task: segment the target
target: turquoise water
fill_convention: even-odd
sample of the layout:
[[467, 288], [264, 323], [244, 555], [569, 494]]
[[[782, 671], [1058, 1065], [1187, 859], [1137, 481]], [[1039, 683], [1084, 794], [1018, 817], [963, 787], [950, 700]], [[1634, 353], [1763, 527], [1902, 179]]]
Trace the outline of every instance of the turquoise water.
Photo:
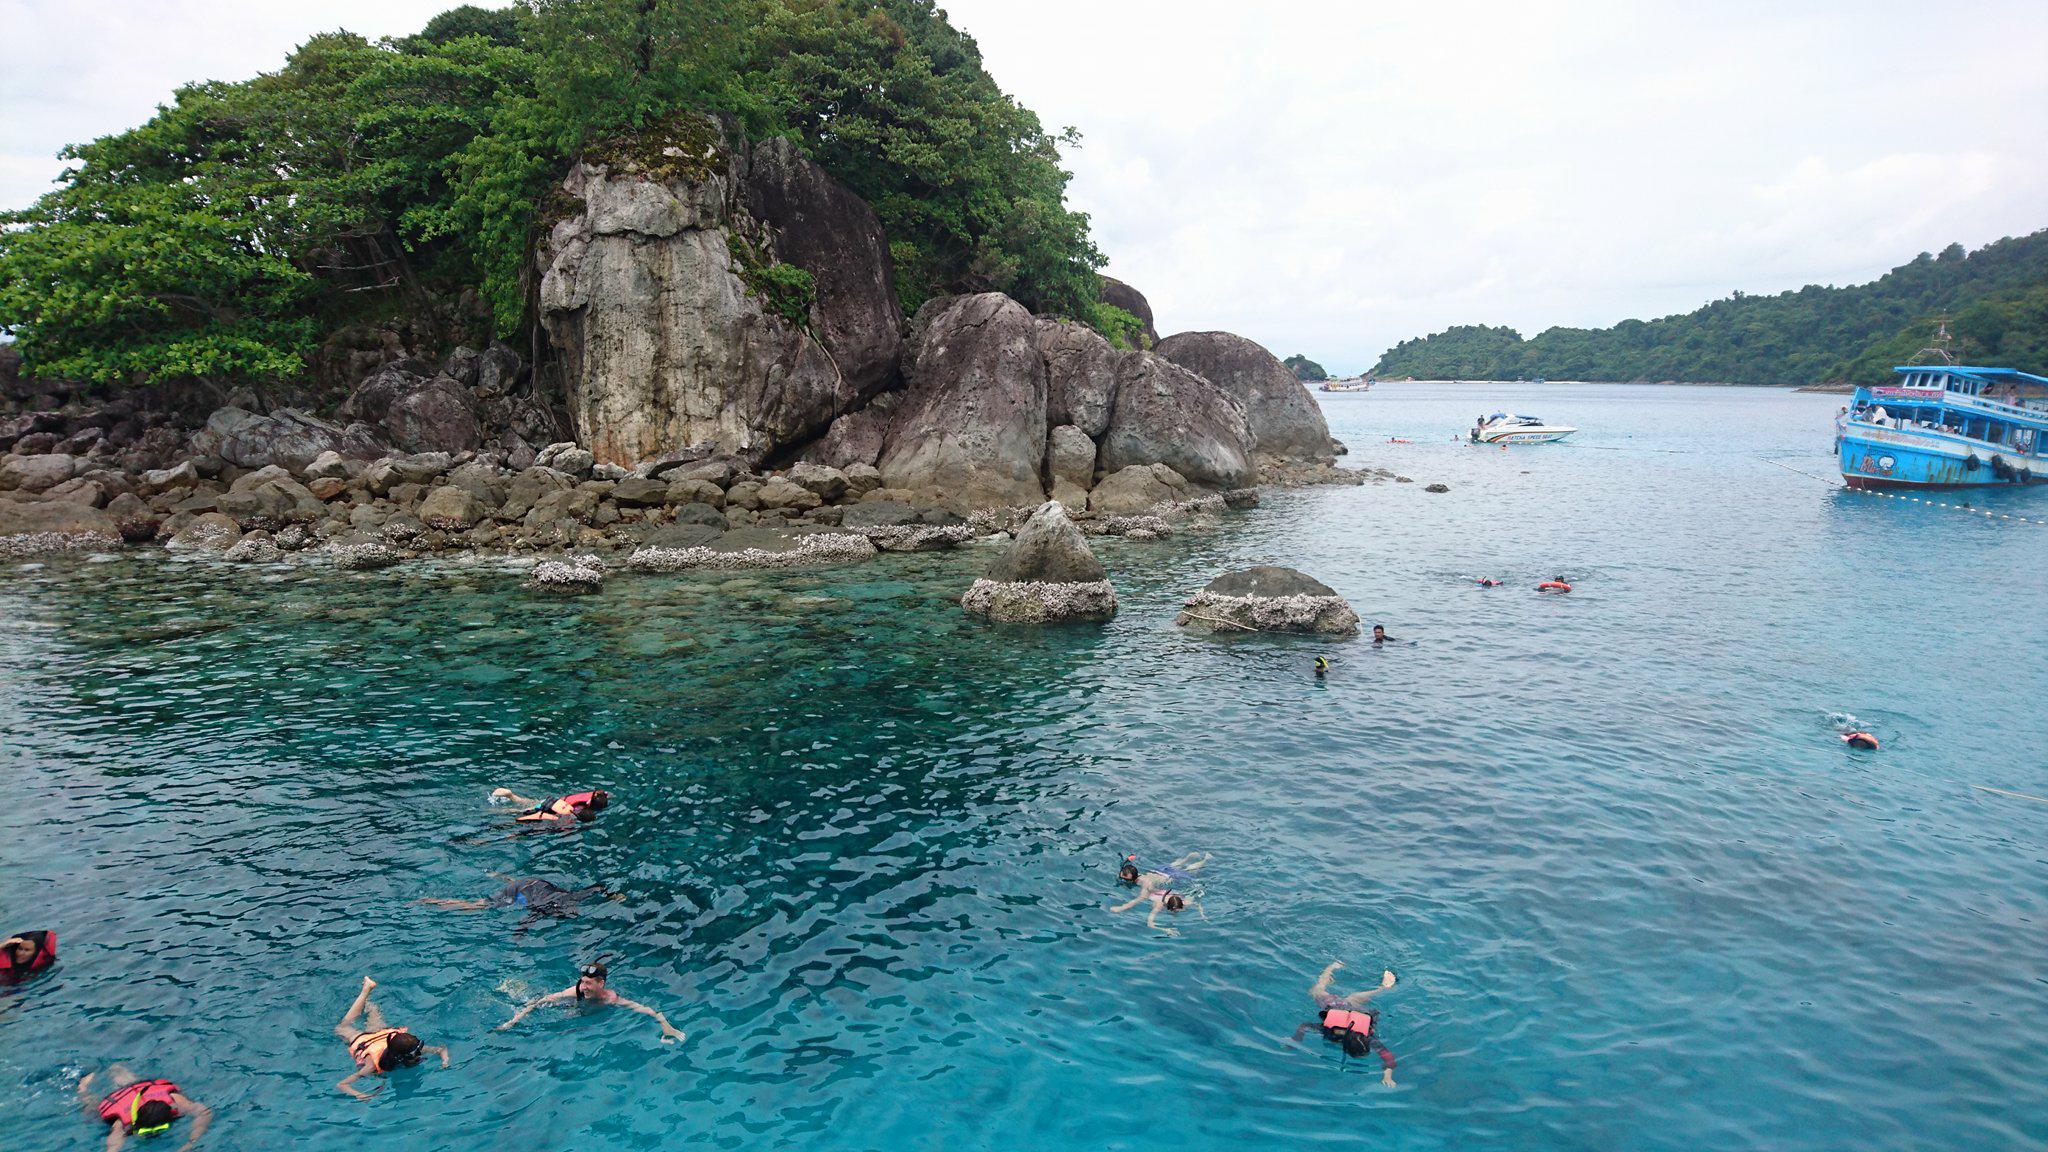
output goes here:
[[[1307, 1147], [1583, 1149], [2017, 1147], [2048, 1141], [2048, 1061], [2037, 1043], [2048, 1002], [2048, 805], [1971, 786], [2048, 796], [2048, 528], [1842, 492], [1765, 459], [1829, 477], [1832, 398], [1707, 388], [1411, 386], [1329, 400], [1333, 429], [1367, 460], [1419, 482], [1283, 494], [1211, 535], [1102, 547], [1125, 608], [1105, 629], [989, 630], [952, 603], [986, 555], [915, 556], [793, 575], [622, 578], [591, 600], [535, 599], [495, 570], [229, 573], [148, 553], [0, 569], [0, 867], [0, 928], [57, 928], [60, 968], [0, 997], [0, 1102], [10, 1149], [86, 1148], [99, 1138], [69, 1099], [78, 1071], [121, 1059], [215, 1107], [214, 1148], [579, 1148], [1041, 1149]], [[1176, 600], [1228, 565], [1295, 563], [1335, 586], [1401, 645], [1185, 637], [1170, 625]], [[350, 1062], [329, 1031], [368, 972], [391, 1019], [453, 1049], [454, 1068], [401, 1071], [370, 1105], [333, 1091]], [[1400, 1086], [1320, 1042], [1288, 1044], [1316, 970], [1338, 958], [1355, 988], [1391, 965], [1402, 984], [1378, 1001]], [[1202, 905], [1173, 938], [1107, 912], [1118, 855], [1214, 851]], [[607, 952], [619, 991], [662, 1008], [690, 1037], [675, 1047], [630, 1013], [547, 1011], [496, 1034], [519, 991], [566, 987], [577, 961]], [[412, 899], [488, 894], [494, 871], [613, 886], [628, 898], [522, 928], [516, 912], [441, 913]], [[618, 799], [594, 827], [478, 845], [461, 842], [505, 819], [483, 802], [495, 783], [536, 794], [605, 785]], [[1581, 426], [1572, 444], [1502, 452], [1451, 443], [1477, 413], [1506, 406]], [[1848, 715], [1886, 740], [1880, 754], [1849, 753], [1833, 736]], [[1977, 507], [2048, 515], [2048, 494], [1975, 494]], [[1560, 573], [1578, 590], [1543, 598], [1529, 586]], [[1335, 665], [1325, 687], [1307, 674], [1318, 651]]]

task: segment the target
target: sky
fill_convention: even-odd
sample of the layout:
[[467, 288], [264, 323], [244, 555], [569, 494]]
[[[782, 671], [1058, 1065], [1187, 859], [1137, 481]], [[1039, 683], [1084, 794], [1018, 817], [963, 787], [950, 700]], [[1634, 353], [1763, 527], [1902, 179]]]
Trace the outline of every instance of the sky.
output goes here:
[[[1366, 369], [1389, 344], [1459, 323], [1508, 324], [1529, 335], [1555, 324], [1592, 326], [1689, 310], [1720, 295], [1867, 281], [1918, 253], [1959, 241], [1970, 248], [2048, 226], [2048, 3], [1712, 0], [1546, 3], [1285, 2], [1217, 4], [1194, 0], [950, 0], [950, 17], [975, 37], [996, 80], [1053, 128], [1079, 128], [1071, 201], [1089, 215], [1109, 272], [1147, 294], [1163, 331], [1224, 328], [1346, 372]], [[25, 206], [59, 173], [58, 148], [142, 122], [183, 81], [244, 78], [274, 67], [306, 35], [343, 26], [369, 36], [410, 33], [453, 0], [0, 0], [9, 66], [0, 71], [0, 206]]]

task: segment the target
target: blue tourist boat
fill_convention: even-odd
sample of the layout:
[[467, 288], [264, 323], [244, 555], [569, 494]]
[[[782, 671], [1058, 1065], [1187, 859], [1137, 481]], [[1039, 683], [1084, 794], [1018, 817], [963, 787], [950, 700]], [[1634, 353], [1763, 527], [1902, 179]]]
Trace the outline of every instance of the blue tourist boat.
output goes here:
[[1895, 367], [1896, 381], [1888, 386], [1861, 387], [1836, 421], [1839, 464], [1845, 483], [1855, 488], [1946, 488], [2031, 483], [2048, 477], [2048, 378], [2011, 369], [1943, 364]]

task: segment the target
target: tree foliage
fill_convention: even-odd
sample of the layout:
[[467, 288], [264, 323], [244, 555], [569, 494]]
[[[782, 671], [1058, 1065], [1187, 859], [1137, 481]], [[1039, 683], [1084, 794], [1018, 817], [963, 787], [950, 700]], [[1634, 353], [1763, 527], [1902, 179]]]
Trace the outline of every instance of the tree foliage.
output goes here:
[[1328, 379], [1328, 373], [1321, 365], [1301, 354], [1295, 354], [1282, 361], [1293, 373], [1298, 380], [1305, 382], [1320, 382]]
[[[732, 114], [750, 136], [787, 135], [876, 208], [888, 235], [906, 308], [945, 292], [1004, 290], [1033, 308], [1114, 327], [1120, 318], [1101, 307], [1086, 217], [1067, 208], [1059, 149], [1074, 137], [1050, 134], [988, 76], [975, 45], [928, 0], [529, 0], [506, 10], [458, 7], [433, 18], [418, 34], [375, 43], [344, 32], [313, 37], [273, 72], [243, 82], [188, 85], [143, 126], [69, 149], [59, 187], [26, 210], [0, 214], [0, 328], [15, 338], [31, 373], [113, 383], [187, 378], [266, 381], [301, 376], [322, 336], [344, 322], [403, 315], [474, 288], [506, 337], [532, 328], [533, 248], [565, 167], [586, 148], [699, 111]], [[812, 286], [770, 266], [749, 279], [781, 312], [805, 306]]]
[[1527, 341], [1508, 327], [1456, 326], [1436, 335], [1402, 342], [1384, 354], [1375, 371], [1382, 376], [1463, 379], [1547, 378], [1605, 381], [1663, 380], [1771, 385], [1875, 380], [1931, 343], [1941, 319], [1947, 317], [1962, 359], [2039, 370], [2048, 365], [2048, 230], [1987, 245], [1971, 254], [1954, 244], [1937, 255], [1923, 254], [1872, 283], [1844, 288], [1812, 286], [1771, 296], [1733, 295], [1690, 313], [1650, 321], [1630, 320], [1606, 329], [1552, 328]]

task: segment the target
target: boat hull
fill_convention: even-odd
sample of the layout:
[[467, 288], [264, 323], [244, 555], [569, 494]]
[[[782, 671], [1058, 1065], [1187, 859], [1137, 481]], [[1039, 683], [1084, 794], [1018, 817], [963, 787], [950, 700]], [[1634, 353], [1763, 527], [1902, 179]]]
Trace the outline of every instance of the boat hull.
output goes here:
[[[1958, 438], [1904, 430], [1851, 427], [1841, 433], [1838, 450], [1840, 472], [1849, 487], [1871, 489], [1949, 489], [2006, 486], [2048, 479], [2031, 471], [2034, 461], [2001, 457], [1997, 449]], [[2001, 469], [1994, 461], [2007, 465]]]
[[1518, 432], [1510, 431], [1493, 434], [1482, 435], [1476, 442], [1486, 444], [1518, 444], [1551, 443], [1560, 441], [1572, 434], [1577, 429], [1547, 429], [1542, 431], [1530, 432]]

